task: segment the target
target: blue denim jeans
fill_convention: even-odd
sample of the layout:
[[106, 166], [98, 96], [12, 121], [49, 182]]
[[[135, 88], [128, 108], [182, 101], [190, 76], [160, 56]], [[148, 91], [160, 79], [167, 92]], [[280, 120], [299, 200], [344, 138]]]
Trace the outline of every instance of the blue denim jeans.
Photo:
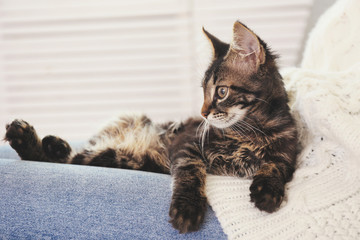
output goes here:
[[7, 146], [0, 149], [0, 239], [163, 239], [227, 239], [213, 211], [209, 208], [202, 228], [197, 232], [181, 235], [168, 222], [168, 213], [171, 197], [171, 177], [167, 175], [129, 170], [84, 166], [26, 161], [19, 161], [13, 155]]

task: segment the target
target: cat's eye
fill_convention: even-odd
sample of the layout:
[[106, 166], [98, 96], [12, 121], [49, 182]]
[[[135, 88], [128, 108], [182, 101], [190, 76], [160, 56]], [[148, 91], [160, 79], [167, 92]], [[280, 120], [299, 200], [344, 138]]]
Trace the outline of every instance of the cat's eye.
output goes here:
[[225, 98], [228, 92], [228, 87], [222, 86], [223, 87], [219, 87], [217, 90], [217, 94], [219, 98], [220, 99], [221, 99]]

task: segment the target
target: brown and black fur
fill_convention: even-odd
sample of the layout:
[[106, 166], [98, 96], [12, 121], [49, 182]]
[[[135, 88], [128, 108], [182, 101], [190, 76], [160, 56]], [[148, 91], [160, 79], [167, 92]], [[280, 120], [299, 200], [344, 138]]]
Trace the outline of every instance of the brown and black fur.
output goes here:
[[275, 61], [275, 57], [268, 49], [265, 43], [243, 24], [236, 22], [234, 26], [234, 38], [230, 45], [222, 42], [204, 30], [213, 46], [213, 60], [203, 78], [204, 102], [201, 112], [204, 118], [191, 118], [182, 123], [155, 124], [145, 116], [125, 116], [118, 118], [93, 137], [81, 152], [74, 152], [66, 141], [54, 136], [47, 136], [41, 140], [32, 126], [23, 120], [15, 120], [6, 126], [7, 131], [5, 138], [16, 151], [22, 159], [31, 160], [89, 165], [133, 169], [163, 173], [170, 173], [173, 177], [173, 194], [169, 214], [172, 225], [182, 233], [198, 230], [203, 221], [206, 208], [205, 182], [207, 173], [252, 178], [253, 182], [250, 188], [250, 198], [258, 209], [268, 212], [274, 212], [280, 205], [284, 196], [284, 186], [291, 178], [295, 169], [297, 134], [294, 121], [289, 112], [288, 99]]

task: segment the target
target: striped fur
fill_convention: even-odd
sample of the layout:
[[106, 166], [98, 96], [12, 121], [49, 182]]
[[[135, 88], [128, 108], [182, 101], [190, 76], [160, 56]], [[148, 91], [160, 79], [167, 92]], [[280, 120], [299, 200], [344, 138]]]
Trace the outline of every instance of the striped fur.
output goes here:
[[284, 195], [284, 184], [290, 180], [295, 169], [297, 134], [294, 121], [289, 112], [287, 95], [275, 62], [275, 57], [268, 49], [265, 43], [243, 24], [236, 22], [234, 26], [234, 35], [232, 44], [223, 43], [204, 29], [205, 34], [213, 45], [214, 55], [213, 61], [206, 72], [202, 83], [204, 94], [204, 102], [201, 112], [203, 118], [191, 118], [181, 123], [172, 122], [161, 124], [154, 123], [144, 115], [123, 116], [113, 121], [92, 138], [82, 150], [77, 152], [73, 151], [67, 142], [55, 136], [47, 136], [41, 140], [37, 135], [33, 127], [23, 120], [16, 120], [6, 126], [7, 130], [5, 138], [18, 153], [21, 159], [133, 169], [171, 174], [173, 178], [173, 194], [169, 214], [172, 225], [182, 233], [198, 230], [203, 221], [206, 208], [205, 179], [207, 173], [252, 178], [253, 182], [250, 188], [250, 198], [259, 209], [272, 213], [279, 207]]

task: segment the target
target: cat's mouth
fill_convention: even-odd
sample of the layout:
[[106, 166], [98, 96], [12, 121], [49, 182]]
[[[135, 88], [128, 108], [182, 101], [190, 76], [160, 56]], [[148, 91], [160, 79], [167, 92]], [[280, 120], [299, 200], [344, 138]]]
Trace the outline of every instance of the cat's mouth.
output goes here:
[[227, 113], [225, 112], [213, 113], [209, 115], [207, 119], [210, 125], [211, 124], [213, 126], [221, 129], [228, 128], [234, 125], [238, 122], [243, 119], [244, 116], [246, 111], [245, 110], [237, 109], [233, 108], [235, 109], [229, 109]]

